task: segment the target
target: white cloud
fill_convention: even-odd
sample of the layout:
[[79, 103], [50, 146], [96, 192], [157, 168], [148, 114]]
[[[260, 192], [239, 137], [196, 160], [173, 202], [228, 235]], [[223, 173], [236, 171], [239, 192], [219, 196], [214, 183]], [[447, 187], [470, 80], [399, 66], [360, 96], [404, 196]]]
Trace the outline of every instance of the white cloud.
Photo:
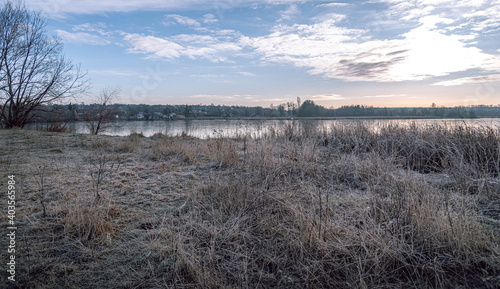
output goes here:
[[207, 46], [212, 45], [219, 42], [219, 39], [213, 36], [209, 35], [186, 34], [180, 34], [170, 37], [169, 39], [175, 42], [180, 43], [184, 43], [199, 46]]
[[125, 34], [124, 39], [132, 46], [128, 51], [131, 53], [139, 53], [146, 54], [148, 58], [173, 59], [171, 58], [187, 57], [191, 59], [206, 59], [212, 62], [231, 62], [224, 54], [234, 54], [243, 48], [235, 42], [229, 41], [208, 35], [192, 35], [184, 34], [173, 36], [169, 38], [163, 38], [151, 36], [147, 36], [138, 34]]
[[489, 83], [494, 82], [500, 82], [500, 74], [496, 74], [492, 75], [478, 76], [471, 77], [467, 77], [450, 80], [434, 83], [431, 85], [448, 86], [453, 86], [467, 84]]
[[199, 22], [193, 19], [188, 17], [175, 14], [167, 14], [169, 15], [165, 15], [166, 20], [162, 23], [165, 25], [178, 24], [185, 25], [191, 27], [200, 27], [201, 25]]
[[498, 31], [500, 24], [500, 1], [494, 4], [483, 9], [478, 10], [474, 10], [470, 12], [464, 14], [463, 17], [469, 21], [472, 25], [472, 31], [485, 32]]
[[419, 22], [423, 25], [421, 26], [427, 29], [433, 29], [437, 28], [437, 24], [439, 23], [450, 24], [454, 22], [455, 20], [449, 18], [445, 18], [437, 15], [428, 15], [430, 16], [426, 16], [419, 19]]
[[378, 2], [384, 3], [388, 5], [387, 13], [391, 14], [400, 19], [406, 21], [418, 21], [422, 22], [421, 18], [428, 16], [452, 19], [460, 24], [454, 27], [455, 29], [459, 27], [468, 27], [473, 31], [485, 33], [498, 32], [500, 23], [500, 1], [476, 0], [417, 0], [409, 2], [405, 0], [379, 0]]
[[457, 1], [455, 4], [460, 7], [480, 7], [488, 2], [488, 0], [459, 0], [461, 1]]
[[212, 9], [222, 13], [226, 10], [232, 9], [238, 7], [250, 7], [256, 4], [273, 5], [299, 3], [304, 0], [289, 0], [283, 1], [261, 0], [233, 0], [229, 1], [211, 0], [190, 0], [176, 1], [172, 0], [168, 1], [162, 0], [129, 0], [125, 1], [119, 0], [87, 0], [83, 1], [79, 0], [26, 0], [26, 4], [32, 9], [45, 11], [50, 17], [60, 17], [66, 13], [85, 14], [115, 12], [148, 11], [168, 11], [184, 9]]
[[195, 47], [191, 46], [186, 48], [183, 52], [184, 55], [192, 59], [203, 58], [207, 59], [212, 62], [232, 62], [228, 58], [222, 55], [225, 52], [236, 52], [242, 49], [241, 47], [233, 43], [218, 43], [205, 47]]
[[328, 20], [323, 22], [310, 25], [296, 24], [292, 26], [279, 25], [275, 27], [273, 32], [267, 36], [257, 37], [242, 37], [241, 42], [252, 47], [258, 52], [264, 55], [266, 61], [281, 61], [296, 60], [298, 64], [300, 61], [328, 55], [333, 56], [340, 53], [347, 52], [352, 52], [350, 41], [352, 41], [362, 34], [362, 30], [349, 29], [338, 27]]
[[470, 47], [462, 41], [463, 37], [455, 35], [446, 35], [436, 31], [426, 29], [425, 27], [419, 27], [403, 35], [410, 47], [409, 53], [405, 60], [393, 67], [393, 74], [403, 80], [417, 79], [425, 79], [429, 77], [446, 75], [453, 72], [465, 71], [471, 69], [480, 69], [488, 71], [500, 71], [500, 58], [495, 56], [486, 54], [476, 47]]
[[325, 8], [333, 8], [349, 6], [351, 4], [347, 3], [329, 3], [325, 4], [321, 4], [316, 7]]
[[328, 101], [337, 100], [341, 100], [345, 99], [345, 98], [338, 94], [316, 94], [318, 95], [313, 95], [310, 97], [312, 100], [319, 101]]
[[194, 75], [190, 75], [190, 77], [202, 79], [215, 83], [230, 83], [230, 82], [227, 78], [226, 80], [226, 75], [220, 74], [192, 74]]
[[465, 43], [472, 37], [461, 35], [448, 35], [434, 29], [438, 23], [450, 24], [454, 21], [444, 17], [428, 16], [420, 19], [421, 25], [391, 40], [369, 40], [365, 31], [361, 30], [339, 27], [338, 20], [326, 19], [320, 22], [309, 25], [297, 24], [291, 26], [283, 25], [276, 26], [271, 34], [259, 37], [242, 37], [242, 43], [252, 48], [262, 56], [261, 60], [266, 63], [276, 62], [281, 63], [290, 63], [299, 67], [310, 67], [309, 73], [351, 81], [375, 81], [382, 82], [416, 80], [421, 80], [437, 76], [443, 76], [454, 72], [465, 71], [471, 69], [481, 69], [485, 71], [500, 71], [500, 58], [496, 56], [487, 54], [475, 47], [471, 47], [469, 43]]
[[86, 23], [78, 25], [73, 26], [72, 30], [75, 31], [94, 32], [96, 32], [102, 36], [108, 36], [112, 33], [106, 31], [107, 26], [106, 24], [102, 22], [97, 22], [99, 23]]
[[406, 15], [400, 19], [407, 21], [409, 20], [416, 19], [429, 15], [435, 8], [435, 6], [429, 5], [427, 6], [417, 7], [413, 7], [413, 8], [406, 11], [405, 12]]
[[397, 98], [404, 97], [408, 97], [408, 95], [406, 94], [385, 94], [383, 95], [376, 95], [362, 96], [365, 98], [392, 98], [399, 97]]
[[191, 98], [196, 98], [194, 99], [200, 98], [210, 100], [231, 100], [235, 98], [234, 96], [230, 95], [220, 95], [202, 94], [198, 94], [189, 96], [187, 97]]
[[340, 14], [336, 13], [324, 13], [326, 14], [321, 14], [317, 16], [312, 18], [316, 22], [322, 22], [337, 23], [347, 18], [347, 16], [345, 15]]
[[245, 76], [251, 77], [255, 77], [257, 76], [253, 73], [247, 72], [245, 72], [241, 71], [243, 72], [238, 72], [238, 74]]
[[210, 30], [208, 31], [218, 36], [236, 36], [240, 35], [240, 33], [235, 31], [236, 30], [227, 29], [224, 29], [220, 30]]
[[291, 63], [300, 67], [311, 67], [310, 74], [321, 74], [327, 77], [351, 80], [367, 80], [382, 77], [385, 69], [390, 66], [392, 62], [400, 58], [398, 50], [405, 50], [396, 43], [402, 41], [374, 41], [361, 43], [354, 41], [363, 35], [363, 31], [359, 30], [336, 27], [334, 22], [326, 21], [310, 25], [297, 25], [281, 27], [271, 34], [266, 36], [253, 38], [242, 38], [242, 42], [253, 47], [258, 52], [263, 55], [262, 60], [266, 62], [272, 62]]
[[61, 30], [54, 30], [57, 34], [64, 42], [81, 44], [100, 45], [105, 45], [109, 44], [109, 41], [99, 36], [91, 34], [84, 32], [80, 32], [74, 33]]
[[300, 14], [300, 10], [299, 10], [297, 5], [295, 4], [293, 4], [289, 6], [289, 8], [283, 11], [280, 11], [279, 13], [281, 17], [278, 21], [289, 20], [290, 20], [295, 16], [299, 15]]
[[90, 73], [102, 75], [107, 76], [118, 76], [129, 77], [133, 76], [136, 77], [140, 75], [138, 72], [129, 71], [115, 70], [91, 70]]
[[225, 76], [226, 75], [216, 74], [192, 74], [194, 75], [190, 75], [190, 77], [207, 78], [224, 78]]
[[128, 52], [133, 53], [142, 53], [147, 54], [151, 57], [164, 58], [168, 59], [180, 57], [181, 51], [185, 48], [178, 44], [165, 39], [151, 36], [146, 36], [138, 34], [128, 34], [124, 36], [124, 40], [125, 40], [131, 44], [132, 48], [129, 49]]
[[265, 101], [272, 104], [275, 103], [282, 103], [290, 100], [290, 98], [281, 98], [277, 97], [275, 98], [265, 97], [261, 97], [259, 98], [254, 100], [254, 102], [261, 102]]
[[212, 14], [205, 14], [203, 17], [202, 22], [208, 24], [214, 23], [218, 22], [218, 18], [217, 20], [216, 17]]

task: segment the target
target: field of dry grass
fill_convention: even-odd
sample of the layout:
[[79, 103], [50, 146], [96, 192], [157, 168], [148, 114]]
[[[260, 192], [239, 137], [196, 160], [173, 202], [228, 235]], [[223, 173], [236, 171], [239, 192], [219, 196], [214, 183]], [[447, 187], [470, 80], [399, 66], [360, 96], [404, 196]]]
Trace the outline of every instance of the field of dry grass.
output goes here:
[[[324, 128], [298, 122], [289, 126], [272, 128], [260, 139], [244, 135], [229, 139], [220, 132], [209, 139], [156, 135], [147, 139], [136, 133], [126, 137], [99, 136], [19, 130], [0, 130], [0, 185], [5, 192], [8, 174], [15, 174], [17, 182], [17, 281], [12, 288], [384, 288], [500, 288], [500, 128], [447, 127], [443, 126], [384, 126], [373, 128], [361, 124]], [[0, 237], [2, 263], [6, 260], [7, 236]], [[5, 204], [1, 215], [2, 225], [7, 223]]]

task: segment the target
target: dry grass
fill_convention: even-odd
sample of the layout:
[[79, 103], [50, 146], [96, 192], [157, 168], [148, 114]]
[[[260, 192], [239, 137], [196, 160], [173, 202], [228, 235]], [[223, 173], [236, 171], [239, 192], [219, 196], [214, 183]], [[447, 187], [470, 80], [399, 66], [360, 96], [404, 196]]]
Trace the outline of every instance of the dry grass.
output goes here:
[[[486, 128], [431, 126], [383, 126], [372, 128], [361, 124], [322, 128], [309, 123], [297, 123], [284, 127], [272, 128], [259, 139], [243, 134], [233, 140], [219, 133], [205, 141], [187, 136], [169, 137], [159, 134], [149, 139], [134, 135], [124, 138], [2, 130], [0, 163], [2, 171], [15, 173], [22, 182], [23, 193], [18, 214], [20, 238], [18, 285], [23, 288], [360, 288], [496, 288], [500, 286], [499, 214], [500, 206], [500, 128]], [[107, 155], [117, 165], [107, 170], [100, 184], [101, 198], [94, 197], [92, 172], [81, 167], [90, 167], [88, 155]], [[44, 193], [47, 215], [43, 216], [38, 197], [37, 181], [29, 175], [30, 168], [48, 159], [52, 161], [46, 168]]]

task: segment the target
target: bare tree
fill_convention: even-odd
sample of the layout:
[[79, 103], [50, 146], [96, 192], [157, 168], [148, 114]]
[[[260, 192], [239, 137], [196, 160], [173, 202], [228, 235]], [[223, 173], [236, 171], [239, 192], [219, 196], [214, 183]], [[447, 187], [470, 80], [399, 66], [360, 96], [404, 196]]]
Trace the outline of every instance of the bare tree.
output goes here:
[[80, 67], [73, 64], [64, 57], [62, 50], [62, 42], [57, 38], [47, 36], [46, 27], [46, 21], [39, 12], [29, 11], [23, 4], [6, 1], [0, 11], [0, 126], [5, 128], [24, 127], [35, 115], [36, 111], [42, 110], [45, 104], [52, 104], [69, 97], [74, 97], [88, 89], [88, 83], [84, 80], [85, 74], [80, 71]]
[[87, 126], [92, 134], [97, 134], [103, 131], [110, 126], [110, 125], [116, 118], [116, 113], [114, 109], [111, 105], [113, 101], [117, 98], [120, 92], [120, 88], [113, 88], [109, 87], [102, 90], [96, 98], [97, 103], [91, 105], [89, 109], [84, 112], [82, 120], [86, 122]]

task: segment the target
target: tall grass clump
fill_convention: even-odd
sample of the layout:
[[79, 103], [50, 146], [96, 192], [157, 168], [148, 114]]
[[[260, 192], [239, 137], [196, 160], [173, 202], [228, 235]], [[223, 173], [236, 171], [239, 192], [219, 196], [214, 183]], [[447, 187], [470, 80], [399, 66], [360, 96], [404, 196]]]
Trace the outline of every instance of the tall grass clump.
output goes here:
[[94, 241], [103, 244], [111, 245], [111, 238], [115, 236], [116, 230], [114, 221], [119, 215], [119, 211], [110, 199], [108, 195], [101, 197], [100, 201], [96, 204], [95, 199], [85, 195], [72, 195], [70, 199], [68, 197], [60, 208], [58, 214], [61, 219], [65, 234], [73, 237], [85, 242]]
[[359, 123], [355, 125], [347, 124], [331, 127], [330, 132], [324, 141], [328, 142], [330, 147], [340, 153], [357, 153], [372, 152], [385, 156], [391, 156], [399, 158], [406, 168], [420, 173], [443, 172], [460, 168], [465, 169], [471, 174], [477, 177], [488, 176], [498, 177], [500, 170], [500, 127], [474, 127], [463, 124], [451, 126], [439, 125], [418, 125], [414, 123], [409, 126], [405, 126], [394, 124], [385, 125], [373, 128]]
[[430, 180], [426, 176], [451, 172], [463, 165], [474, 169], [461, 171], [467, 178], [486, 177], [491, 181], [498, 175], [493, 165], [498, 159], [498, 131], [480, 128], [418, 127], [386, 126], [374, 129], [362, 124], [325, 129], [291, 125], [271, 131], [244, 143], [221, 136], [208, 140], [210, 152], [226, 166], [219, 166], [193, 188], [188, 198], [189, 209], [178, 215], [182, 220], [160, 230], [157, 241], [166, 245], [165, 257], [171, 264], [171, 276], [179, 286], [190, 284], [206, 288], [234, 287], [251, 288], [400, 288], [406, 286], [424, 288], [491, 287], [498, 285], [499, 261], [498, 228], [483, 224], [481, 213], [475, 204], [479, 201], [471, 193], [438, 178]]
[[170, 161], [174, 160], [176, 163], [193, 164], [207, 159], [207, 144], [197, 141], [197, 139], [190, 137], [172, 137], [162, 134], [157, 134], [152, 137], [151, 156], [152, 160], [157, 161]]
[[115, 150], [118, 152], [126, 153], [129, 152], [135, 152], [140, 149], [141, 146], [140, 141], [141, 138], [144, 138], [144, 135], [141, 133], [137, 133], [133, 132], [128, 136], [120, 141]]

